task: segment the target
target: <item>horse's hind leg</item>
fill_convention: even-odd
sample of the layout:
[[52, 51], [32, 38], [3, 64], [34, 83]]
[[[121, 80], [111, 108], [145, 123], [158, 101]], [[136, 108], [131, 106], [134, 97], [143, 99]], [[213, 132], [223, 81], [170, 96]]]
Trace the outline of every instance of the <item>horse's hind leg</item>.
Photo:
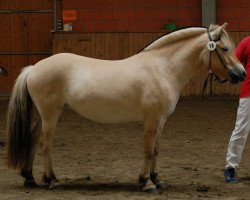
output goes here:
[[56, 125], [60, 112], [55, 113], [51, 112], [53, 113], [49, 113], [54, 116], [52, 118], [51, 116], [48, 118], [42, 117], [42, 132], [41, 143], [42, 149], [44, 156], [44, 169], [43, 182], [46, 184], [51, 184], [55, 182], [57, 182], [57, 180], [53, 170], [52, 161], [52, 151], [53, 141], [53, 137], [55, 130]]
[[32, 174], [33, 168], [33, 163], [34, 161], [37, 144], [37, 142], [39, 138], [41, 130], [41, 120], [39, 117], [36, 121], [34, 126], [30, 133], [31, 137], [31, 147], [30, 152], [31, 150], [30, 156], [26, 164], [21, 170], [21, 175], [25, 178], [24, 185], [26, 187], [36, 187], [37, 185], [33, 176], [33, 172]]

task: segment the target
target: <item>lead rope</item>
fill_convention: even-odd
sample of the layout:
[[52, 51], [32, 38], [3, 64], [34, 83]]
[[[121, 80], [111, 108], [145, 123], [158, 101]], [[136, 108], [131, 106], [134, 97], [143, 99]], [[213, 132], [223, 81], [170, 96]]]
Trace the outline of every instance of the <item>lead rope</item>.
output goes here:
[[[204, 82], [202, 92], [202, 97], [203, 99], [207, 98], [212, 95], [212, 85], [213, 75], [214, 75], [211, 69], [211, 52], [210, 50], [209, 63], [208, 72], [209, 72], [207, 77]], [[207, 83], [209, 82], [210, 83], [209, 88], [209, 94], [206, 94]]]

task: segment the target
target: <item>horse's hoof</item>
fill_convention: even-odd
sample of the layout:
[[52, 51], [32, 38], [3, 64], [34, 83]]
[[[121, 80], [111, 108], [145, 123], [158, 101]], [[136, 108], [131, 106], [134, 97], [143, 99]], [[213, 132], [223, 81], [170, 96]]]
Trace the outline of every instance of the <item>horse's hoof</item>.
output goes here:
[[49, 189], [53, 190], [51, 189], [55, 190], [53, 189], [60, 189], [58, 190], [63, 189], [63, 187], [62, 183], [61, 183], [57, 180], [53, 180], [55, 181], [52, 181], [49, 187]]
[[163, 181], [162, 182], [161, 180], [156, 183], [156, 188], [159, 189], [166, 189], [167, 188], [167, 184]]
[[43, 184], [46, 185], [50, 185], [55, 182], [59, 182], [58, 181], [55, 176], [51, 177], [47, 177], [45, 174], [42, 179]]
[[156, 191], [156, 187], [153, 187], [149, 188], [143, 188], [143, 190], [141, 191], [148, 193], [155, 193]]
[[146, 179], [141, 176], [139, 179], [139, 186], [143, 189], [141, 190], [148, 193], [152, 193], [156, 192], [156, 185], [152, 182], [150, 178], [148, 178]]
[[24, 187], [29, 188], [36, 188], [38, 186], [35, 181], [34, 179], [30, 180], [25, 180], [24, 183]]
[[155, 193], [156, 191], [156, 185], [150, 180], [148, 180], [144, 186], [143, 185], [142, 191], [149, 193]]
[[155, 184], [157, 189], [166, 189], [167, 187], [166, 183], [164, 181], [160, 180], [159, 181], [158, 173], [153, 172], [153, 173], [150, 174], [150, 177], [153, 183]]

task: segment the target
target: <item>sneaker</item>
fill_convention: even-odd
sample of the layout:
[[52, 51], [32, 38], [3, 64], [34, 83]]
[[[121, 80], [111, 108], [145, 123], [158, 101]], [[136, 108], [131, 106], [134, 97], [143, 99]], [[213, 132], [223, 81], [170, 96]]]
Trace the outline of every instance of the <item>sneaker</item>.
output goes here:
[[225, 181], [227, 182], [234, 183], [238, 182], [238, 179], [234, 168], [232, 167], [228, 168], [224, 170]]

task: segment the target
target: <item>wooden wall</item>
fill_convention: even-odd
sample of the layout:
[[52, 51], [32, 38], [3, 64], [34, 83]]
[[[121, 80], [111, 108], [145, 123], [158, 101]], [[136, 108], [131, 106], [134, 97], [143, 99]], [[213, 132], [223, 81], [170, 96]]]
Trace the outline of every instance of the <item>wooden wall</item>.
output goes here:
[[10, 92], [13, 86], [14, 81], [22, 68], [28, 65], [31, 65], [44, 58], [51, 55], [52, 43], [52, 36], [51, 31], [53, 27], [53, 1], [49, 0], [10, 0], [0, 0], [0, 19], [1, 23], [0, 44], [0, 66], [4, 67], [9, 73], [7, 77], [0, 76], [0, 93]]
[[201, 25], [201, 0], [136, 0], [62, 0], [62, 6], [64, 11], [72, 10], [76, 10], [76, 19], [72, 21], [68, 21], [64, 20], [64, 23], [73, 23], [73, 30], [79, 32], [118, 32], [135, 32], [137, 31], [144, 32], [148, 30], [163, 30], [165, 24], [173, 23], [180, 27], [199, 25]]
[[113, 60], [122, 59], [133, 55], [137, 53], [144, 47], [149, 43], [162, 35], [164, 33], [89, 33], [83, 34], [55, 34], [53, 38], [53, 53], [66, 52], [70, 52], [90, 57], [101, 59], [106, 59]]
[[[165, 33], [161, 32], [149, 32], [147, 33], [100, 33], [64, 34], [54, 34], [53, 39], [53, 54], [63, 52], [69, 52], [90, 57], [101, 59], [107, 59], [114, 60], [126, 58], [133, 55], [137, 53], [144, 47], [151, 42]], [[203, 84], [208, 72], [206, 66], [203, 66], [199, 72], [195, 76], [183, 90], [181, 94], [183, 96], [200, 96], [201, 94]], [[233, 85], [229, 83], [221, 84], [213, 81], [213, 95], [237, 95], [239, 91], [240, 84]], [[250, 34], [250, 32], [229, 32], [232, 38], [236, 44], [244, 37]]]

